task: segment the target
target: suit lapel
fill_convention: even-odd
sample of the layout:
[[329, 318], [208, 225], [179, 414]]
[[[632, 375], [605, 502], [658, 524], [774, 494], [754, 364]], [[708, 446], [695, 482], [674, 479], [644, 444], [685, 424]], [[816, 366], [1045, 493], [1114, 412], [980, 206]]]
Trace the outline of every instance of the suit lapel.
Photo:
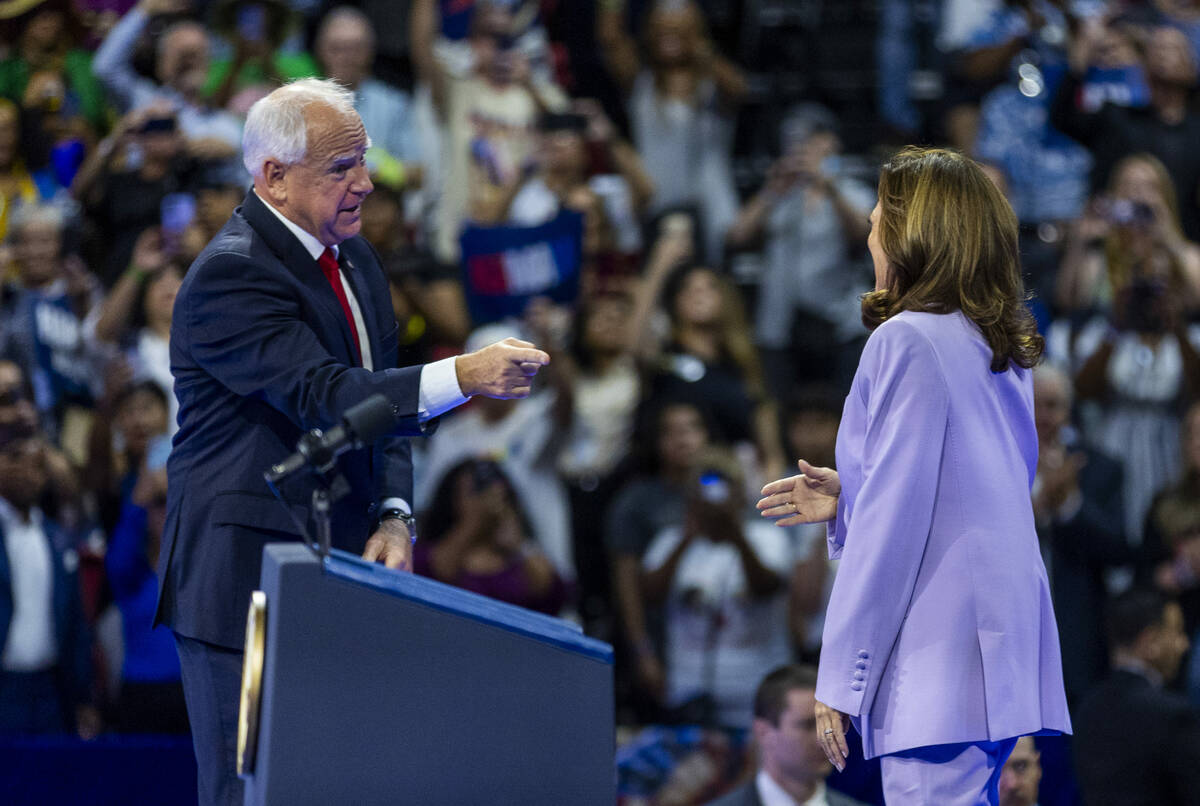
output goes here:
[[307, 322], [317, 331], [332, 327], [341, 335], [342, 353], [335, 357], [352, 366], [358, 366], [357, 354], [349, 323], [335, 294], [323, 271], [300, 242], [277, 218], [252, 189], [246, 196], [241, 209], [243, 217], [280, 260], [284, 267], [305, 287], [308, 297], [316, 302], [324, 314], [319, 322]]

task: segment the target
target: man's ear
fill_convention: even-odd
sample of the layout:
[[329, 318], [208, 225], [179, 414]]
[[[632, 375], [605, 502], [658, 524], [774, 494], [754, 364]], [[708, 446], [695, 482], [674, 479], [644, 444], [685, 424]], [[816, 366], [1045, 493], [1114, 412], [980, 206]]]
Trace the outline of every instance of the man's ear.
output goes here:
[[766, 719], [755, 717], [752, 724], [752, 730], [754, 738], [761, 754], [764, 740], [774, 728]]
[[287, 191], [285, 178], [288, 167], [277, 160], [269, 158], [263, 161], [261, 179], [255, 182], [256, 188], [265, 193], [268, 199], [277, 206], [285, 204], [287, 200]]

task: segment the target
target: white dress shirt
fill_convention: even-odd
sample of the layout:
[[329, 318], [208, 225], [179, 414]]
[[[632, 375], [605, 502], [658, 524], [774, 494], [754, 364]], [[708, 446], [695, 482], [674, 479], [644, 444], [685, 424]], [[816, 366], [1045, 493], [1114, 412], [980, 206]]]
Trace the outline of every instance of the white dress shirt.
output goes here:
[[811, 797], [802, 803], [798, 802], [771, 777], [764, 769], [760, 768], [756, 777], [756, 787], [762, 806], [828, 806], [828, 801], [826, 797], [826, 787], [824, 781], [818, 781]]
[[53, 603], [53, 555], [43, 525], [43, 518], [40, 509], [32, 508], [28, 522], [6, 501], [0, 498], [0, 525], [4, 532], [4, 548], [8, 557], [13, 605], [13, 613], [0, 662], [6, 672], [33, 672], [47, 670], [57, 662], [58, 649], [54, 626]]
[[[457, 380], [454, 356], [422, 366], [419, 384], [418, 419], [423, 422], [436, 417], [464, 403], [468, 398], [463, 395]], [[349, 304], [361, 347], [363, 367], [369, 370], [374, 369], [369, 340], [359, 304], [345, 273], [339, 268], [339, 276]], [[264, 204], [300, 242], [315, 261], [322, 255], [326, 247], [314, 236], [286, 217], [272, 205], [264, 200]], [[408, 502], [395, 498], [388, 498], [383, 503], [383, 508], [397, 507], [411, 514], [411, 508]], [[337, 255], [339, 247], [333, 246], [333, 252]]]

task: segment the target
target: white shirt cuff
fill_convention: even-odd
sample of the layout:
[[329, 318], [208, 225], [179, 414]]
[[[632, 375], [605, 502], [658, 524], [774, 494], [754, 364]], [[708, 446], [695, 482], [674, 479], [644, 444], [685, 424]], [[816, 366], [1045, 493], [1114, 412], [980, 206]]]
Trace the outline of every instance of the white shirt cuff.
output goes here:
[[380, 511], [382, 511], [394, 508], [399, 509], [408, 515], [412, 514], [411, 508], [407, 501], [402, 498], [396, 497], [384, 498], [380, 507]]
[[435, 418], [467, 401], [458, 384], [454, 356], [422, 366], [419, 388], [418, 419], [422, 422]]

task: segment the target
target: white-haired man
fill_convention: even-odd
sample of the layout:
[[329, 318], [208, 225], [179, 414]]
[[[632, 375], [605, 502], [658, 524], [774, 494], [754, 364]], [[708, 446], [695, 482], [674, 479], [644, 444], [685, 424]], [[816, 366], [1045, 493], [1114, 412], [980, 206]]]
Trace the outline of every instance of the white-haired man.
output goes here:
[[[531, 345], [511, 338], [471, 353], [425, 366], [395, 368], [398, 345], [386, 279], [373, 248], [359, 236], [362, 201], [373, 189], [363, 161], [369, 141], [347, 90], [332, 82], [304, 79], [275, 90], [251, 108], [243, 136], [243, 161], [255, 180], [252, 191], [191, 267], [177, 297], [170, 342], [180, 426], [168, 465], [168, 511], [159, 566], [161, 586], [157, 620], [175, 631], [198, 764], [200, 804], [237, 804], [242, 788], [235, 775], [237, 706], [246, 605], [259, 577], [262, 545], [297, 532], [261, 477], [264, 469], [290, 452], [306, 429], [333, 427], [348, 408], [379, 392], [392, 401], [399, 420], [394, 434], [338, 460], [351, 491], [332, 506], [334, 545], [395, 568], [410, 568], [412, 475], [408, 437], [426, 432], [434, 418], [473, 395], [520, 397], [528, 394], [533, 375], [549, 358]], [[312, 481], [291, 480], [281, 491], [292, 514], [307, 515]]]

